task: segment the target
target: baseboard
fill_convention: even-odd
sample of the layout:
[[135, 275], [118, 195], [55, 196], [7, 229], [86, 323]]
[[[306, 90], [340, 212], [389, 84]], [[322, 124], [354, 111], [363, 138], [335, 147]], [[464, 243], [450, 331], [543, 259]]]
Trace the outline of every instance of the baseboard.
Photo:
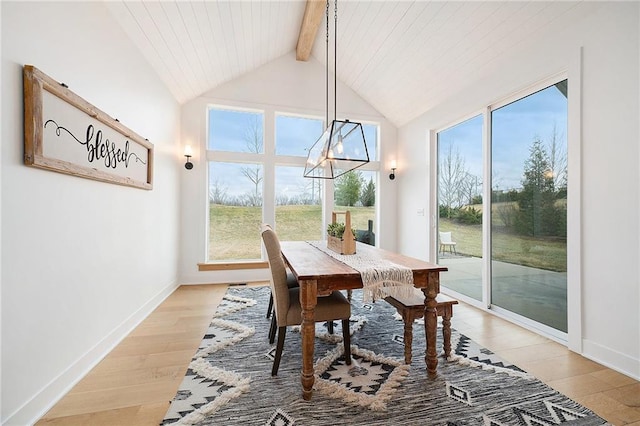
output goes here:
[[269, 269], [249, 269], [245, 270], [232, 270], [210, 271], [203, 271], [185, 274], [180, 277], [180, 281], [183, 285], [198, 284], [222, 284], [248, 282], [259, 281], [268, 281], [270, 278], [270, 274]]
[[583, 340], [583, 351], [582, 355], [611, 369], [619, 372], [636, 380], [640, 380], [640, 359], [637, 359], [625, 354], [615, 351], [610, 348], [601, 345], [588, 340]]
[[110, 352], [161, 303], [179, 286], [175, 282], [168, 285], [122, 323], [57, 377], [48, 384], [35, 396], [7, 418], [1, 425], [6, 426], [17, 426], [32, 425], [43, 416]]

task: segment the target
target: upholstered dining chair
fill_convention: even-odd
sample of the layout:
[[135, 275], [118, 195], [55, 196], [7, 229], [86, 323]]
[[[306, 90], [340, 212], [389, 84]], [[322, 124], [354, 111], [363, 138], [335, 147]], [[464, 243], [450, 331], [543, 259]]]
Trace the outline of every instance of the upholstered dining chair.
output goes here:
[[[287, 286], [290, 288], [298, 287], [299, 284], [295, 276], [292, 272], [287, 269]], [[268, 338], [270, 343], [273, 343], [275, 338], [276, 330], [277, 329], [275, 319], [272, 320]], [[270, 319], [273, 311], [273, 292], [270, 295], [266, 317]], [[334, 325], [333, 321], [328, 321], [327, 324], [328, 333], [333, 334], [334, 330]], [[351, 295], [351, 290], [348, 290], [348, 300], [351, 301], [352, 293]], [[268, 224], [262, 224], [261, 227], [267, 227], [270, 229], [274, 229]]]
[[[287, 270], [287, 287], [291, 288], [299, 286], [297, 280], [293, 274]], [[269, 300], [267, 312], [266, 314], [266, 318], [270, 318], [273, 311], [273, 294], [271, 294]], [[265, 228], [274, 229], [268, 224], [261, 224], [261, 230]], [[272, 336], [270, 336], [270, 340], [272, 340]]]
[[[287, 286], [290, 288], [298, 287], [299, 285], [297, 280], [295, 276], [292, 272], [287, 269]], [[271, 325], [268, 337], [270, 344], [274, 342], [276, 331], [276, 326], [275, 319], [272, 319]], [[266, 317], [270, 319], [273, 311], [273, 292], [270, 295]], [[328, 330], [330, 334], [333, 334], [333, 321], [328, 321]], [[261, 227], [266, 227], [270, 229], [274, 229], [268, 224], [262, 224]], [[348, 299], [351, 300], [351, 294], [349, 294]]]
[[[277, 375], [284, 345], [287, 326], [298, 325], [302, 323], [302, 310], [299, 299], [300, 287], [289, 288], [287, 284], [287, 275], [285, 263], [281, 253], [280, 243], [275, 232], [269, 226], [262, 226], [262, 238], [267, 254], [272, 278], [270, 282], [271, 290], [274, 300], [275, 314], [272, 319], [272, 328], [277, 327], [277, 341], [276, 352], [272, 369], [272, 376]], [[315, 321], [320, 322], [338, 320], [342, 320], [343, 339], [346, 364], [351, 365], [349, 320], [351, 313], [349, 302], [340, 291], [335, 291], [328, 296], [318, 298], [315, 310]]]
[[[287, 286], [290, 288], [298, 287], [299, 285], [297, 280], [293, 274], [293, 273], [287, 270]], [[273, 311], [273, 294], [271, 294], [270, 297], [268, 305], [267, 313], [266, 314], [266, 318], [271, 318], [271, 315]]]

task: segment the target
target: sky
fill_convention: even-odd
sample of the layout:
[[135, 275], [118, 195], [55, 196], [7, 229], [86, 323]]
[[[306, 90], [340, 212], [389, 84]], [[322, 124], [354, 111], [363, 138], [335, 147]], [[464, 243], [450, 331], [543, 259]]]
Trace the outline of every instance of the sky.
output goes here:
[[[529, 156], [529, 149], [534, 138], [538, 137], [546, 144], [555, 130], [560, 142], [567, 144], [567, 99], [554, 85], [524, 98], [492, 111], [492, 188], [507, 190], [521, 187], [524, 165]], [[277, 114], [275, 126], [275, 155], [299, 156], [301, 160], [300, 167], [276, 166], [276, 197], [280, 194], [292, 197], [310, 190], [312, 179], [302, 177], [304, 163], [308, 150], [324, 132], [323, 119]], [[241, 152], [252, 152], [253, 148], [247, 141], [256, 138], [263, 140], [264, 117], [260, 112], [217, 109], [209, 109], [209, 136], [208, 149], [213, 150]], [[439, 145], [442, 153], [450, 143], [463, 156], [468, 171], [482, 182], [482, 148], [483, 117], [479, 115], [439, 132]], [[256, 164], [226, 163], [215, 162], [210, 166], [209, 183], [216, 181], [224, 188], [229, 196], [239, 196], [256, 190], [251, 181], [242, 174], [242, 170], [255, 170]], [[371, 160], [377, 159], [377, 125], [364, 123], [363, 128]]]
[[[555, 130], [557, 138], [566, 146], [567, 140], [567, 99], [554, 85], [545, 89], [495, 110], [492, 113], [492, 188], [506, 190], [521, 187], [525, 162], [529, 157], [529, 151], [532, 141], [538, 136], [546, 146]], [[469, 173], [482, 177], [482, 146], [483, 124], [482, 116], [479, 115], [438, 133], [441, 153], [445, 151], [449, 144], [453, 145], [464, 159]]]
[[[308, 150], [324, 132], [323, 119], [277, 114], [275, 126], [275, 155], [300, 156], [300, 167], [276, 165], [276, 197], [281, 194], [291, 197], [310, 191], [311, 185], [318, 185], [312, 179], [303, 177], [304, 167]], [[253, 135], [260, 135], [264, 126], [262, 113], [250, 111], [236, 111], [220, 109], [209, 109], [209, 135], [208, 150], [239, 152], [252, 152], [254, 145], [246, 141], [255, 139]], [[255, 191], [255, 186], [247, 177], [242, 174], [243, 170], [255, 170], [256, 164], [227, 163], [215, 162], [209, 166], [209, 183], [216, 182], [225, 189], [228, 196], [238, 196]], [[370, 159], [375, 160], [377, 156], [377, 125], [362, 123]], [[265, 149], [264, 144], [261, 153]]]

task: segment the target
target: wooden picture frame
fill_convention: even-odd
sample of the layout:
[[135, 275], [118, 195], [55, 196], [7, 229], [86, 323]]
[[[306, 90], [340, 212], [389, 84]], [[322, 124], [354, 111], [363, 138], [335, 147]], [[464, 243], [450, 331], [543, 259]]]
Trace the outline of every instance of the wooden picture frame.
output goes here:
[[27, 65], [23, 66], [24, 101], [24, 161], [25, 165], [95, 180], [149, 190], [153, 189], [153, 163], [154, 151], [153, 144], [68, 89], [66, 85], [57, 82], [33, 66]]

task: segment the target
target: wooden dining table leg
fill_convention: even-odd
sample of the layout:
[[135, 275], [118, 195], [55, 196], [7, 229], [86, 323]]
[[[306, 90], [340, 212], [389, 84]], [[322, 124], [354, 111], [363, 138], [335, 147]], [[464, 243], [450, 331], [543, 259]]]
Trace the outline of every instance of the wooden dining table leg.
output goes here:
[[314, 280], [302, 280], [300, 283], [300, 302], [302, 310], [302, 323], [301, 327], [302, 349], [302, 362], [301, 381], [303, 389], [303, 400], [310, 400], [312, 396], [312, 390], [314, 382], [314, 370], [313, 366], [315, 337], [315, 307], [317, 303], [317, 282]]
[[437, 375], [437, 366], [438, 362], [436, 349], [437, 329], [437, 305], [436, 298], [439, 292], [439, 272], [428, 272], [428, 283], [426, 288], [422, 288], [425, 298], [424, 325], [425, 323], [426, 344], [425, 361], [426, 363], [428, 376], [434, 379]]

